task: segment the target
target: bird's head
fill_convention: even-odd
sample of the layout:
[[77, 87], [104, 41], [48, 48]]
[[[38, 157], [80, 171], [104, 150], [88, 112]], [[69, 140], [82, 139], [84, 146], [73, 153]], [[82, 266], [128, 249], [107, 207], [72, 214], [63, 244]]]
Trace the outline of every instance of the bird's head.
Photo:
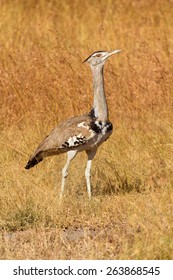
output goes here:
[[105, 61], [111, 56], [114, 54], [115, 54], [121, 51], [122, 50], [115, 50], [110, 52], [104, 51], [97, 51], [92, 54], [86, 59], [85, 58], [84, 62], [88, 62], [91, 66], [104, 65]]

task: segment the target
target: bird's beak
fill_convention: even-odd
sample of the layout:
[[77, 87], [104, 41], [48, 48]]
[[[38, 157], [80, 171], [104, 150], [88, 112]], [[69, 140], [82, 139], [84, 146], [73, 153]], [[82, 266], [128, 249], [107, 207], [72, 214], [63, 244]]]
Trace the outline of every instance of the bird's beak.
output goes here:
[[112, 56], [112, 55], [122, 51], [123, 50], [114, 50], [108, 53], [108, 57]]

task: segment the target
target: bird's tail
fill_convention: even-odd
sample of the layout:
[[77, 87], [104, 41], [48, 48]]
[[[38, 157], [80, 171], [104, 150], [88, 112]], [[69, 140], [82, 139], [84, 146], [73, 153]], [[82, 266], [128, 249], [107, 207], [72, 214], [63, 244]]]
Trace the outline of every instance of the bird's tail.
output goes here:
[[36, 154], [38, 155], [31, 157], [25, 167], [25, 169], [29, 169], [33, 167], [44, 159], [43, 158], [40, 154]]

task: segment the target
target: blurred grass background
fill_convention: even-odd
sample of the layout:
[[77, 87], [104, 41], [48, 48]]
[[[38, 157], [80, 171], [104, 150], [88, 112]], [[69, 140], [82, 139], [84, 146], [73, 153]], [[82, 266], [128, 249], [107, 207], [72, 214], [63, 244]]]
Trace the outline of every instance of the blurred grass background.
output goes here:
[[[173, 126], [172, 121], [173, 97], [173, 1], [169, 0], [130, 0], [88, 1], [28, 0], [0, 0], [0, 104], [1, 110], [0, 127], [1, 131], [0, 138], [0, 255], [2, 259], [159, 259], [173, 259], [173, 191], [172, 187], [173, 181]], [[89, 66], [81, 62], [96, 50], [123, 49], [122, 53], [111, 58], [105, 65], [105, 86], [111, 120], [114, 126], [114, 132], [110, 139], [103, 144], [93, 162], [92, 175], [92, 202], [88, 203], [84, 174], [86, 159], [85, 154], [79, 154], [71, 166], [65, 192], [65, 197], [61, 205], [58, 204], [58, 195], [61, 179], [61, 170], [65, 161], [64, 155], [47, 159], [30, 171], [23, 170], [29, 156], [40, 142], [59, 121], [88, 112], [92, 106], [92, 84]]]

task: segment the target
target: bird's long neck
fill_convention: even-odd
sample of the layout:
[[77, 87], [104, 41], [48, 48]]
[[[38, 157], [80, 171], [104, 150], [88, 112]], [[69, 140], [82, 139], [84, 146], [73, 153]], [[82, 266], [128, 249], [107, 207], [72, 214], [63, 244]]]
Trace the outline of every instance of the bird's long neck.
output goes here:
[[102, 121], [107, 121], [108, 117], [108, 108], [104, 90], [104, 84], [103, 69], [103, 65], [98, 65], [96, 66], [92, 66], [91, 68], [93, 76], [93, 81], [94, 99], [94, 106], [93, 106], [95, 117]]

